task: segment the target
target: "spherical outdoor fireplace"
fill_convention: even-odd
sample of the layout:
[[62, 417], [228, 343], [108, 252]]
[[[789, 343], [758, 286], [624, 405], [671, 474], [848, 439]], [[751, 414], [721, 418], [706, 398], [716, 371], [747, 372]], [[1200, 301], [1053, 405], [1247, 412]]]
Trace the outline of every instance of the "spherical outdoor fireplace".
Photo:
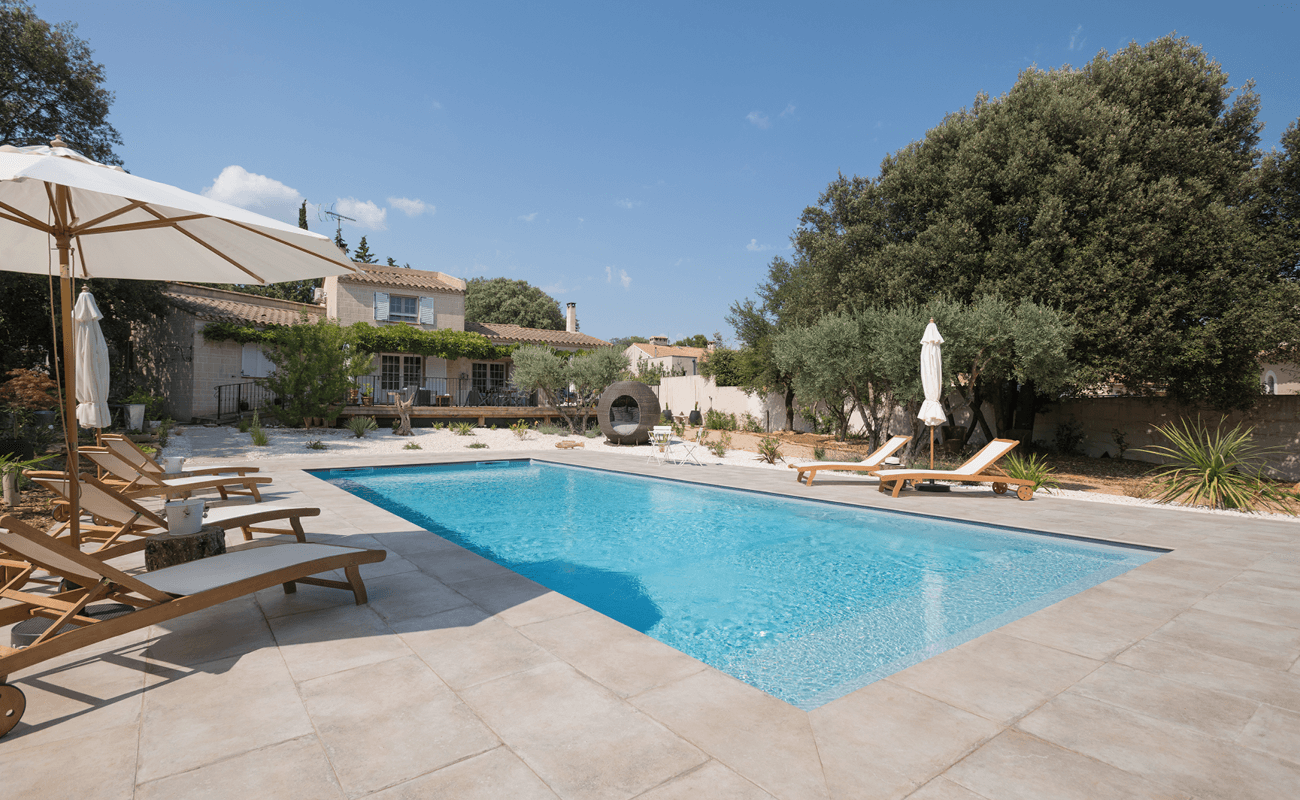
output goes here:
[[601, 431], [613, 444], [643, 444], [649, 441], [649, 432], [660, 420], [660, 407], [658, 399], [651, 388], [642, 383], [633, 381], [621, 381], [610, 385], [600, 397], [597, 410], [597, 417]]

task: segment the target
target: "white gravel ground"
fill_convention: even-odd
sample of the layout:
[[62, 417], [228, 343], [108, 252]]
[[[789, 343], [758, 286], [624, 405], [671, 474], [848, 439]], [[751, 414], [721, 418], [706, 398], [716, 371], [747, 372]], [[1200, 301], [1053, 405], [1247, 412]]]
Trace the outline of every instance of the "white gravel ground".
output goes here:
[[[581, 442], [588, 453], [615, 453], [646, 458], [651, 454], [651, 446], [617, 446], [606, 444], [603, 437], [587, 438], [580, 435], [549, 435], [530, 430], [522, 440], [507, 428], [496, 429], [475, 428], [471, 436], [461, 436], [448, 429], [415, 428], [413, 437], [397, 437], [384, 427], [359, 439], [346, 429], [313, 429], [265, 428], [271, 440], [266, 447], [253, 446], [250, 433], [240, 433], [235, 427], [181, 426], [174, 432], [163, 455], [184, 457], [198, 467], [215, 459], [247, 461], [319, 455], [336, 459], [341, 456], [392, 453], [403, 459], [418, 453], [463, 453], [467, 455], [489, 455], [493, 452], [554, 452], [556, 443], [566, 439]], [[787, 469], [789, 464], [812, 463], [812, 459], [794, 458], [772, 465], [759, 460], [753, 452], [732, 449], [721, 459], [699, 445], [692, 451], [702, 464], [724, 464], [761, 469]], [[1050, 493], [1040, 493], [1037, 498], [1060, 498], [1113, 504], [1157, 506], [1153, 501], [1123, 496], [1068, 490], [1055, 490]], [[1192, 513], [1220, 514], [1239, 518], [1253, 516], [1300, 522], [1300, 518], [1271, 514], [1246, 515], [1241, 512], [1170, 505], [1163, 505]], [[674, 439], [670, 454], [678, 458], [694, 445]], [[954, 486], [953, 491], [988, 491], [987, 487]], [[311, 450], [306, 444], [316, 441], [325, 443], [325, 450]], [[419, 445], [419, 451], [406, 452], [405, 448], [412, 443]], [[469, 448], [474, 443], [487, 444], [485, 448]]]

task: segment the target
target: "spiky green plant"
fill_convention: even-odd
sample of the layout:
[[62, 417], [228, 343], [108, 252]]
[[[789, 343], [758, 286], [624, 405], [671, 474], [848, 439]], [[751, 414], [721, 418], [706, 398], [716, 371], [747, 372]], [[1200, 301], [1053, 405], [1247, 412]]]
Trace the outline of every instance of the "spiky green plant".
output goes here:
[[354, 416], [349, 419], [346, 426], [353, 434], [355, 438], [364, 438], [368, 432], [377, 430], [378, 425], [374, 417], [366, 416]]
[[309, 441], [306, 445], [307, 449], [320, 450], [325, 450], [329, 447], [321, 440], [315, 440], [313, 441]]
[[1263, 472], [1263, 461], [1274, 450], [1253, 444], [1253, 428], [1243, 428], [1240, 423], [1226, 431], [1223, 419], [1213, 432], [1201, 425], [1185, 421], [1156, 426], [1155, 430], [1169, 441], [1169, 445], [1157, 445], [1137, 450], [1167, 459], [1156, 472], [1157, 502], [1168, 503], [1178, 501], [1194, 505], [1202, 504], [1221, 509], [1236, 509], [1252, 512], [1258, 509], [1278, 511], [1294, 515], [1295, 494], [1269, 481]]
[[482, 449], [490, 447], [486, 442], [476, 442], [466, 445], [467, 448], [474, 449]]
[[1038, 454], [1031, 454], [1024, 456], [1012, 453], [1007, 455], [1003, 462], [1003, 469], [1008, 477], [1032, 482], [1031, 489], [1035, 492], [1040, 490], [1050, 493], [1052, 489], [1058, 489], [1059, 485], [1054, 473], [1054, 469], [1047, 464], [1045, 456]]
[[253, 445], [261, 447], [269, 445], [269, 436], [261, 427], [251, 428], [250, 433]]
[[409, 450], [420, 450], [422, 449], [421, 445], [415, 442], [408, 442], [402, 449]]
[[755, 460], [763, 461], [770, 464], [775, 464], [777, 460], [785, 461], [780, 451], [780, 440], [775, 437], [765, 437], [759, 442], [758, 449], [759, 455]]
[[473, 431], [474, 427], [472, 423], [466, 422], [462, 422], [460, 423], [456, 423], [451, 426], [456, 435], [463, 436], [469, 436], [474, 435]]
[[723, 431], [720, 435], [719, 440], [708, 444], [707, 447], [716, 457], [724, 458], [732, 442], [732, 438], [729, 432]]
[[525, 439], [531, 429], [528, 423], [524, 420], [520, 419], [516, 423], [511, 425], [510, 429], [518, 439]]

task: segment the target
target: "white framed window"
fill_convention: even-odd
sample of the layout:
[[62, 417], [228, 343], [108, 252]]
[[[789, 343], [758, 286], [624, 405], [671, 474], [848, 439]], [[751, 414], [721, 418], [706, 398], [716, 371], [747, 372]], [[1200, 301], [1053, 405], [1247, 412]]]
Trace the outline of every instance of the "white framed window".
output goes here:
[[423, 356], [401, 355], [381, 355], [380, 390], [394, 391], [408, 387], [418, 387], [422, 385]]
[[255, 343], [247, 343], [242, 346], [241, 357], [241, 373], [243, 377], [254, 378], [261, 378], [270, 376], [275, 368], [273, 363], [267, 358], [261, 346]]
[[1275, 373], [1269, 370], [1264, 377], [1264, 393], [1267, 395], [1276, 395], [1277, 391], [1276, 390], [1277, 379]]
[[506, 381], [505, 364], [501, 363], [473, 363], [472, 368], [472, 386], [481, 393], [492, 389], [504, 387]]
[[388, 319], [393, 321], [414, 323], [418, 321], [418, 298], [413, 296], [390, 295]]

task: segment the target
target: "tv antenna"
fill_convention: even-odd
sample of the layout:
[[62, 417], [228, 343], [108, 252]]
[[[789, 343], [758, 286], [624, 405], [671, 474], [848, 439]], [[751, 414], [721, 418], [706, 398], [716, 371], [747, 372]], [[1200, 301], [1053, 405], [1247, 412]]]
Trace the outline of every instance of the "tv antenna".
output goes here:
[[341, 237], [341, 221], [346, 220], [355, 222], [355, 219], [338, 213], [332, 210], [332, 207], [328, 209], [321, 205], [319, 215], [323, 219], [331, 219], [336, 222], [336, 237]]

